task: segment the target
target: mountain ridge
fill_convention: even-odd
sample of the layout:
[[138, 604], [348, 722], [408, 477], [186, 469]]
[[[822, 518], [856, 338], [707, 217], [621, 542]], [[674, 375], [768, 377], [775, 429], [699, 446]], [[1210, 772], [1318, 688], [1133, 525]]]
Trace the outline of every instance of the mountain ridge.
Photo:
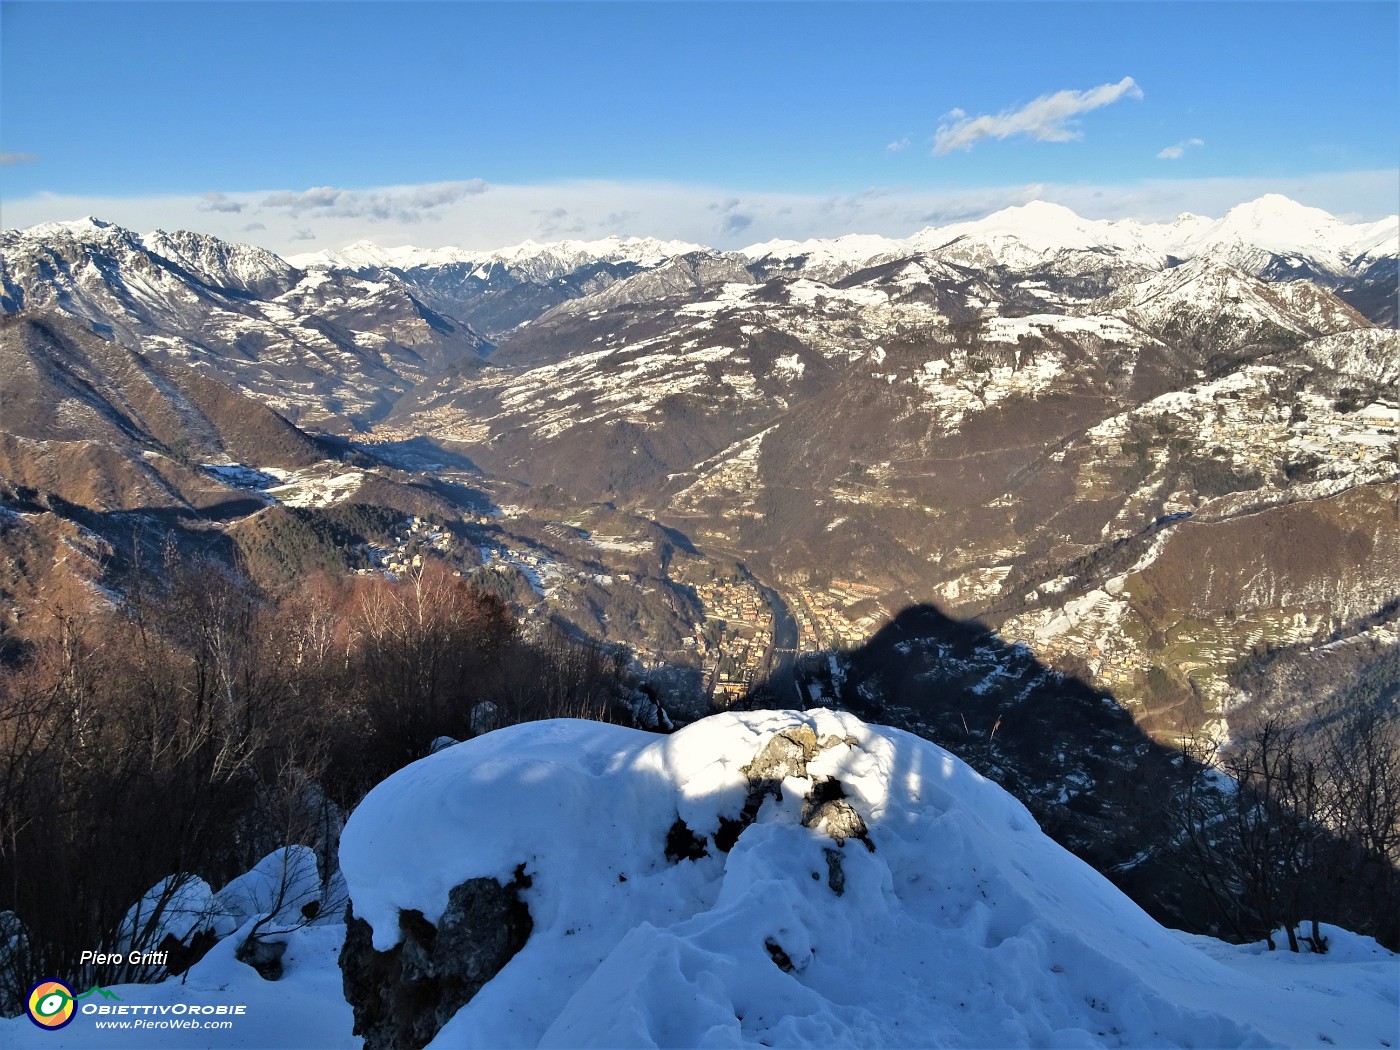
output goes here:
[[1186, 212], [1170, 223], [1145, 223], [1134, 220], [1085, 220], [1063, 205], [1040, 201], [1004, 208], [980, 219], [940, 226], [926, 226], [903, 238], [857, 233], [800, 240], [775, 239], [727, 251], [700, 244], [616, 235], [597, 241], [526, 242], [497, 249], [382, 247], [366, 239], [345, 247], [286, 257], [294, 266], [405, 266], [459, 262], [508, 262], [536, 255], [574, 255], [600, 261], [653, 259], [699, 252], [739, 255], [753, 261], [816, 255], [825, 261], [862, 262], [886, 255], [909, 255], [944, 247], [961, 237], [1007, 235], [1047, 250], [1094, 246], [1149, 249], [1160, 255], [1189, 258], [1203, 250], [1238, 241], [1275, 251], [1324, 256], [1330, 253], [1347, 262], [1388, 247], [1390, 255], [1400, 254], [1400, 214], [1368, 223], [1346, 224], [1321, 209], [1308, 207], [1274, 193], [1234, 206], [1218, 221]]
[[[491, 483], [637, 517], [742, 561], [806, 615], [802, 646], [848, 645], [901, 606], [936, 601], [959, 616], [984, 616], [1061, 658], [1084, 658], [1088, 675], [1167, 729], [1151, 668], [1179, 646], [1207, 647], [1211, 659], [1168, 679], [1198, 717], [1225, 712], [1240, 650], [1266, 642], [1296, 646], [1327, 638], [1333, 619], [1360, 623], [1396, 577], [1381, 561], [1394, 544], [1370, 509], [1393, 479], [1393, 367], [1394, 261], [1374, 257], [1396, 220], [1350, 225], [1280, 197], [1263, 197], [1215, 219], [1186, 215], [1167, 225], [1085, 220], [1059, 205], [1037, 202], [899, 240], [859, 236], [756, 246], [747, 254], [644, 239], [518, 245], [483, 255], [445, 252], [437, 265], [301, 269], [269, 253], [189, 232], [138, 234], [95, 219], [0, 234], [6, 312], [52, 309], [154, 361], [191, 367], [301, 425], [350, 436], [344, 451], [428, 475], [441, 470], [469, 489]], [[1306, 551], [1282, 550], [1277, 594], [1296, 596], [1285, 616], [1247, 585], [1243, 544], [1230, 545], [1228, 579], [1203, 602], [1162, 613], [1150, 564], [1186, 548], [1142, 540], [1161, 522], [1164, 537], [1193, 515], [1206, 519], [1364, 490], [1352, 543], [1374, 577], [1325, 595], [1312, 584]], [[575, 608], [602, 637], [648, 646], [639, 619], [609, 616], [622, 597], [585, 587]], [[377, 490], [362, 472], [326, 464], [303, 498], [332, 501]], [[36, 439], [63, 436], [51, 429], [13, 434], [10, 458], [35, 480]], [[1139, 547], [1144, 595], [1120, 596], [1123, 547]], [[547, 608], [559, 590], [526, 561], [529, 596]], [[1298, 537], [1331, 534], [1333, 517], [1299, 517]], [[687, 668], [723, 649], [698, 631]], [[1389, 317], [1346, 295], [1368, 283]], [[482, 316], [496, 334], [492, 352], [471, 325]], [[1342, 281], [1334, 271], [1354, 248], [1357, 269]], [[249, 478], [279, 466], [258, 452]], [[506, 548], [481, 545], [483, 565]], [[1188, 259], [1167, 249], [1203, 245]]]

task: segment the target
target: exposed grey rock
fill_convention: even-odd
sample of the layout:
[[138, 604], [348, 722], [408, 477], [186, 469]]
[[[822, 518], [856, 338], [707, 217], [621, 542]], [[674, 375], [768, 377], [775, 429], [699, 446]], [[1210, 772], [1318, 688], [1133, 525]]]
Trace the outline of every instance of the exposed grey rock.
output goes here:
[[828, 867], [828, 885], [837, 896], [844, 896], [845, 884], [845, 878], [843, 864], [843, 856], [840, 850], [827, 847], [823, 851]]
[[340, 959], [346, 998], [354, 1008], [355, 1033], [363, 1037], [366, 1050], [417, 1050], [430, 1042], [446, 1022], [506, 965], [527, 941], [533, 924], [519, 892], [530, 885], [521, 865], [513, 882], [504, 886], [490, 878], [471, 879], [451, 889], [448, 906], [435, 927], [417, 910], [399, 912], [400, 943], [385, 953], [374, 950], [370, 926], [350, 912], [347, 917], [347, 937]]
[[844, 788], [838, 780], [827, 778], [816, 782], [811, 793], [804, 804], [803, 821], [804, 826], [823, 831], [836, 841], [839, 846], [844, 846], [846, 838], [855, 838], [863, 842], [872, 852], [874, 848], [868, 836], [868, 830], [864, 820], [845, 797]]
[[770, 938], [765, 941], [765, 948], [775, 964], [785, 972], [791, 973], [795, 968], [789, 954], [774, 940]]
[[817, 740], [814, 730], [806, 723], [783, 731], [773, 736], [750, 764], [741, 770], [753, 784], [768, 782], [780, 783], [787, 777], [805, 778], [807, 764], [822, 749]]
[[235, 952], [236, 958], [254, 968], [264, 979], [272, 981], [279, 980], [283, 973], [282, 959], [287, 949], [287, 941], [269, 940], [254, 934], [245, 939]]
[[482, 735], [498, 727], [500, 722], [500, 714], [498, 706], [490, 701], [481, 701], [473, 707], [470, 719], [470, 728], [473, 736]]
[[[856, 740], [830, 735], [819, 740], [810, 725], [801, 724], [774, 735], [742, 771], [751, 784], [739, 819], [722, 818], [713, 841], [721, 852], [728, 852], [745, 829], [755, 820], [764, 801], [769, 795], [782, 799], [781, 785], [785, 778], [813, 779], [812, 788], [803, 803], [803, 825], [826, 832], [841, 847], [848, 838], [860, 839], [871, 852], [875, 848], [863, 819], [845, 797], [845, 791], [839, 780], [828, 777], [813, 778], [807, 769], [811, 760], [824, 751], [843, 744], [855, 746]], [[668, 838], [668, 857], [671, 852], [671, 842]]]

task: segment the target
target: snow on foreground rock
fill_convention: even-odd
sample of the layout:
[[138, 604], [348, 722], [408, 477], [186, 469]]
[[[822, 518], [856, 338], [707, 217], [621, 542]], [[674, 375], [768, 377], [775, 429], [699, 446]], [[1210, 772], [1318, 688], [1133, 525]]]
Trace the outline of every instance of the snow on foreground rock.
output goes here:
[[720, 714], [665, 738], [595, 722], [553, 721], [502, 729], [419, 761], [380, 784], [352, 815], [341, 841], [341, 862], [356, 914], [372, 926], [374, 950], [389, 951], [399, 942], [401, 911], [441, 923], [452, 889], [470, 879], [516, 880], [523, 864], [532, 929], [519, 952], [436, 1032], [432, 1047], [585, 1046], [1390, 1046], [1396, 1044], [1398, 961], [1371, 942], [1336, 932], [1337, 957], [1269, 957], [1165, 930], [1091, 869], [1044, 836], [1022, 805], [935, 744], [839, 712]]

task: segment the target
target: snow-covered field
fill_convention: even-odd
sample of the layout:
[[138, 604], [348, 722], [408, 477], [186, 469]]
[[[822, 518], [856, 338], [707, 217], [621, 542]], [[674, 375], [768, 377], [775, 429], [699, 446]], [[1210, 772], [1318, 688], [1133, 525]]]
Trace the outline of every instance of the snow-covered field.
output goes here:
[[[345, 827], [339, 855], [355, 912], [370, 923], [378, 950], [396, 945], [401, 909], [418, 909], [431, 922], [441, 918], [452, 886], [482, 875], [508, 881], [523, 863], [533, 930], [521, 952], [439, 1031], [431, 1047], [584, 1046], [1056, 1046], [1393, 1046], [1396, 1042], [1400, 958], [1345, 931], [1330, 930], [1330, 955], [1292, 955], [1179, 934], [1159, 926], [1101, 876], [1044, 836], [1021, 804], [931, 742], [820, 710], [717, 715], [666, 737], [592, 722], [554, 721], [514, 726], [441, 751], [398, 772], [369, 794]], [[314, 926], [289, 934], [285, 977], [269, 983], [232, 956], [237, 937], [227, 938], [181, 982], [117, 988], [122, 1004], [246, 1004], [230, 1031], [150, 1030], [117, 1037], [84, 1015], [60, 1032], [40, 1034], [23, 1018], [0, 1023], [0, 1044], [64, 1047], [151, 1046], [357, 1046], [336, 960], [343, 926]], [[780, 734], [803, 733], [814, 743], [798, 769], [770, 790], [728, 853], [713, 841], [723, 818], [739, 818], [758, 781], [756, 758]], [[823, 780], [835, 780], [868, 831], [868, 843], [813, 812], [808, 801]], [[678, 818], [706, 842], [707, 856], [668, 860], [663, 844]]]
[[260, 492], [279, 503], [294, 507], [323, 507], [346, 501], [358, 491], [365, 478], [365, 472], [356, 468], [347, 468], [328, 460], [299, 471], [290, 471], [273, 467], [253, 467], [241, 464], [205, 464], [204, 469], [222, 482], [231, 486]]

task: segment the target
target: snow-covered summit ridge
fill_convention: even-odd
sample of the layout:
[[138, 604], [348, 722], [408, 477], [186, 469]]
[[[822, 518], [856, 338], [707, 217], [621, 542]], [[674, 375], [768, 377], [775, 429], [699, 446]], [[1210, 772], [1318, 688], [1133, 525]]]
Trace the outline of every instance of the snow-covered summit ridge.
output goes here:
[[85, 245], [119, 253], [149, 252], [181, 267], [194, 276], [222, 287], [248, 288], [274, 280], [285, 282], [292, 280], [294, 267], [271, 251], [248, 243], [226, 241], [212, 235], [184, 230], [169, 232], [158, 230], [141, 234], [111, 222], [90, 216], [76, 220], [43, 223], [23, 229], [0, 231], [0, 252], [17, 255], [50, 249], [80, 254]]
[[1172, 247], [1176, 254], [1193, 257], [1208, 254], [1227, 258], [1243, 249], [1262, 249], [1281, 256], [1293, 256], [1320, 262], [1332, 262], [1335, 270], [1342, 270], [1354, 260], [1369, 255], [1377, 257], [1393, 256], [1399, 252], [1400, 221], [1394, 216], [1369, 224], [1347, 225], [1322, 209], [1304, 206], [1282, 195], [1270, 194], [1232, 208], [1222, 219]]
[[[1343, 273], [1358, 261], [1400, 256], [1400, 215], [1369, 223], [1347, 224], [1322, 209], [1305, 206], [1277, 193], [1235, 206], [1219, 220], [1185, 212], [1170, 223], [1085, 219], [1066, 206], [1040, 200], [1009, 207], [975, 220], [925, 228], [905, 238], [855, 233], [832, 238], [776, 239], [750, 245], [735, 252], [749, 262], [802, 260], [803, 267], [834, 272], [951, 247], [958, 243], [988, 247], [994, 260], [1016, 265], [1064, 252], [1109, 251], [1140, 265], [1160, 269], [1170, 258], [1191, 259], [1209, 254], [1238, 265], [1260, 253], [1305, 259], [1332, 273]], [[288, 257], [297, 266], [375, 266], [405, 268], [463, 263], [479, 267], [518, 267], [543, 259], [562, 270], [596, 261], [630, 261], [653, 266], [675, 255], [715, 251], [690, 242], [611, 237], [595, 241], [527, 242], [491, 251], [454, 249], [384, 248], [364, 240], [344, 248]]]
[[[594, 722], [556, 721], [515, 726], [442, 751], [402, 770], [374, 789], [348, 821], [339, 854], [356, 915], [369, 922], [379, 951], [397, 944], [401, 909], [440, 922], [452, 887], [475, 877], [509, 881], [522, 864], [531, 884], [522, 893], [534, 927], [519, 953], [441, 1029], [431, 1046], [1077, 1045], [1379, 1045], [1394, 1032], [1397, 958], [1372, 946], [1326, 981], [1298, 966], [1270, 981], [1234, 961], [1231, 948], [1164, 930], [1098, 874], [1043, 835], [1022, 805], [941, 748], [914, 736], [825, 710], [718, 714], [666, 738]], [[696, 860], [668, 856], [667, 844], [680, 825], [704, 847]]]
[[140, 236], [128, 229], [95, 217], [89, 216], [80, 219], [46, 222], [25, 228], [0, 230], [0, 250], [16, 251], [48, 245], [103, 244], [129, 243], [139, 244]]
[[270, 282], [276, 282], [281, 287], [287, 287], [294, 283], [298, 275], [294, 267], [270, 251], [254, 245], [224, 241], [210, 235], [181, 230], [169, 234], [162, 229], [141, 236], [140, 241], [146, 249], [178, 265], [202, 279], [220, 287], [235, 287], [250, 291], [267, 288]]
[[490, 250], [470, 250], [453, 247], [423, 248], [408, 246], [385, 248], [365, 239], [342, 248], [292, 256], [287, 260], [298, 267], [382, 268], [406, 269], [462, 264], [484, 270], [494, 267], [544, 269], [563, 272], [596, 262], [631, 262], [651, 267], [671, 257], [710, 249], [683, 241], [612, 236], [594, 241], [568, 240], [544, 243], [528, 240], [516, 245]]
[[[801, 268], [836, 274], [901, 257], [933, 252], [956, 262], [1024, 265], [1048, 260], [1061, 253], [1104, 252], [1145, 268], [1160, 269], [1172, 261], [1208, 256], [1250, 271], [1270, 256], [1304, 260], [1327, 273], [1343, 274], [1375, 260], [1400, 256], [1400, 216], [1393, 215], [1371, 223], [1347, 224], [1322, 209], [1305, 206], [1276, 193], [1234, 207], [1219, 220], [1187, 213], [1168, 223], [1086, 219], [1064, 206], [1040, 200], [1009, 207], [975, 220], [925, 228], [903, 239], [857, 233], [799, 241], [779, 239], [753, 244], [732, 254], [747, 262], [801, 263]], [[688, 241], [613, 236], [596, 240], [527, 241], [497, 249], [384, 247], [365, 239], [341, 248], [284, 257], [286, 263], [299, 268], [377, 268], [406, 270], [464, 264], [484, 278], [498, 267], [540, 281], [595, 263], [629, 263], [651, 268], [675, 257], [696, 253], [725, 254]], [[106, 242], [121, 238], [149, 242], [161, 233], [140, 237], [113, 224], [92, 217], [0, 232], [0, 248], [57, 241]]]
[[987, 258], [969, 251], [975, 246], [990, 254], [991, 261], [1014, 265], [1046, 260], [1062, 252], [1108, 251], [1139, 265], [1160, 269], [1169, 258], [1189, 259], [1210, 255], [1232, 263], [1243, 263], [1256, 253], [1304, 258], [1333, 273], [1344, 272], [1359, 259], [1400, 256], [1400, 217], [1394, 215], [1372, 223], [1348, 225], [1321, 209], [1304, 206], [1276, 193], [1238, 205], [1218, 221], [1186, 212], [1170, 223], [1084, 219], [1068, 207], [1044, 201], [1009, 207], [977, 220], [926, 228], [902, 240], [854, 235], [824, 240], [766, 242], [741, 250], [748, 259], [805, 257], [824, 266], [839, 260], [852, 265], [925, 252], [947, 253], [953, 261]]

